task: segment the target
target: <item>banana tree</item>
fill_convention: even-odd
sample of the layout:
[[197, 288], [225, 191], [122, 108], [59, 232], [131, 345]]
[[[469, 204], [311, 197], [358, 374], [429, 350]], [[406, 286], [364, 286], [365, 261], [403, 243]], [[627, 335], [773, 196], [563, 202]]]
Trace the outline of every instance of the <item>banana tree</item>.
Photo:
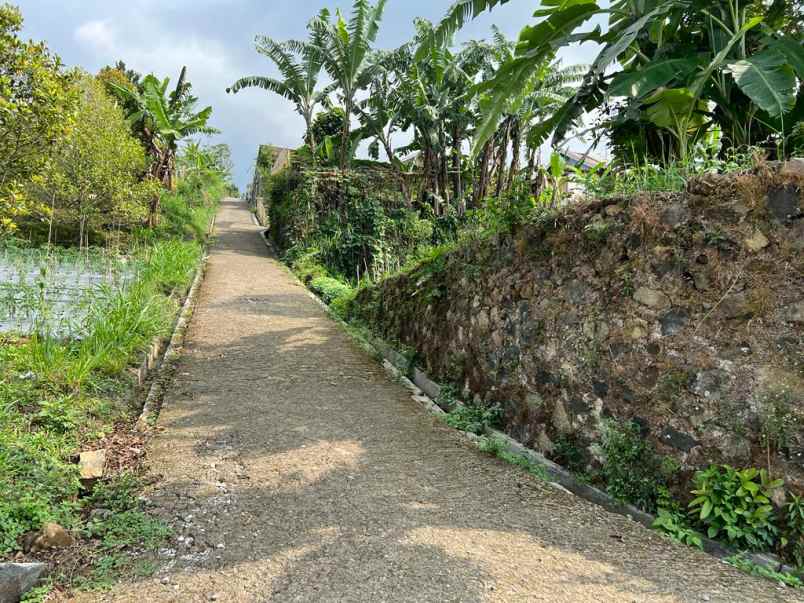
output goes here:
[[[256, 87], [275, 93], [292, 102], [296, 110], [304, 120], [309, 143], [315, 161], [315, 150], [321, 141], [316, 141], [312, 132], [313, 119], [318, 106], [326, 103], [332, 88], [328, 87], [318, 90], [318, 80], [324, 63], [323, 44], [323, 31], [310, 25], [310, 38], [307, 42], [294, 40], [278, 42], [266, 36], [258, 36], [256, 44], [257, 51], [271, 60], [281, 73], [279, 78], [258, 75], [242, 77], [227, 88], [227, 92], [235, 94], [242, 89]], [[328, 12], [324, 9], [317, 19], [327, 18]]]
[[[804, 57], [800, 37], [791, 32], [800, 31], [801, 17], [784, 9], [787, 3], [778, 0], [768, 6], [764, 3], [733, 0], [694, 2], [687, 0], [618, 0], [605, 9], [592, 0], [544, 0], [542, 7], [533, 14], [543, 20], [522, 30], [514, 57], [503, 65], [493, 79], [483, 85], [481, 89], [491, 95], [493, 111], [486, 119], [493, 124], [503, 110], [505, 100], [519, 92], [547, 56], [570, 43], [591, 41], [603, 45], [576, 94], [531, 134], [535, 143], [552, 135], [554, 143], [562, 142], [586, 112], [614, 102], [625, 102], [614, 107], [616, 118], [607, 123], [620, 127], [623, 122], [634, 119], [659, 131], [671, 131], [681, 147], [689, 148], [689, 139], [715, 123], [726, 133], [732, 146], [757, 143], [775, 135], [785, 137], [804, 116], [804, 103], [800, 83], [804, 69]], [[458, 0], [428, 41], [431, 45], [483, 11], [504, 3], [508, 0]], [[595, 15], [608, 15], [609, 27], [604, 34], [599, 27], [586, 31], [577, 30]], [[491, 127], [481, 127], [475, 142], [475, 152], [492, 133]], [[672, 130], [666, 128], [668, 112], [674, 115]], [[679, 112], [681, 97], [687, 97], [686, 111]], [[678, 91], [671, 94], [661, 94], [666, 87]], [[692, 127], [704, 117], [699, 127]], [[650, 118], [659, 116], [659, 123]]]
[[409, 47], [406, 45], [393, 51], [377, 52], [372, 59], [371, 79], [368, 85], [368, 96], [355, 104], [354, 112], [360, 123], [360, 139], [372, 138], [368, 155], [378, 160], [381, 147], [399, 182], [402, 193], [407, 204], [412, 204], [406, 180], [407, 172], [394, 147], [394, 135], [405, 127], [405, 101], [402, 89], [404, 78], [410, 68], [412, 58]]
[[350, 117], [354, 111], [356, 94], [370, 83], [374, 67], [370, 60], [370, 49], [376, 39], [386, 0], [379, 0], [376, 5], [372, 5], [366, 0], [354, 0], [351, 17], [348, 23], [338, 10], [333, 21], [325, 8], [312, 23], [311, 28], [317, 39], [323, 66], [332, 79], [340, 92], [343, 107], [347, 117], [344, 121], [343, 127], [340, 162], [340, 169], [345, 170], [351, 157], [350, 133], [351, 127]]
[[[168, 77], [160, 81], [152, 73], [144, 77], [139, 87], [131, 89], [111, 83], [107, 84], [110, 90], [119, 97], [128, 111], [127, 120], [135, 132], [139, 132], [148, 152], [152, 157], [149, 176], [159, 181], [170, 191], [174, 186], [174, 182], [176, 154], [179, 141], [189, 136], [200, 134], [212, 134], [218, 131], [206, 125], [212, 113], [212, 107], [207, 107], [199, 111], [195, 110], [198, 99], [190, 93], [191, 86], [186, 80], [186, 67], [181, 71], [176, 87], [168, 93], [170, 81]], [[154, 225], [158, 216], [159, 202], [158, 197], [151, 202], [149, 222]]]

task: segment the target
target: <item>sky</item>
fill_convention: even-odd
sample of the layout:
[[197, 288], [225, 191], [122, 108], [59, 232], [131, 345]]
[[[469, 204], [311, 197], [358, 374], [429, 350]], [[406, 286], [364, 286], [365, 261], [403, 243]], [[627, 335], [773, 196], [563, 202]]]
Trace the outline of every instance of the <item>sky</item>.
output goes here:
[[[303, 121], [286, 99], [259, 89], [246, 89], [235, 95], [225, 93], [226, 87], [240, 77], [247, 75], [277, 75], [274, 66], [254, 49], [255, 35], [266, 35], [275, 39], [306, 38], [306, 24], [322, 7], [339, 8], [348, 15], [351, 0], [11, 0], [21, 8], [25, 21], [22, 35], [35, 40], [45, 40], [52, 51], [60, 55], [65, 64], [95, 73], [102, 67], [121, 60], [137, 71], [175, 78], [184, 64], [201, 106], [211, 105], [214, 109], [211, 124], [222, 132], [209, 141], [228, 144], [233, 152], [235, 183], [243, 190], [250, 180], [259, 144], [299, 147], [304, 131]], [[388, 0], [377, 42], [378, 48], [394, 48], [408, 41], [414, 35], [413, 18], [421, 17], [438, 22], [453, 0]], [[488, 37], [491, 25], [495, 24], [512, 39], [522, 27], [534, 22], [532, 15], [538, 0], [513, 0], [481, 16], [464, 28], [456, 38], [456, 43]], [[566, 64], [591, 62], [597, 52], [593, 44], [562, 49], [561, 56]]]

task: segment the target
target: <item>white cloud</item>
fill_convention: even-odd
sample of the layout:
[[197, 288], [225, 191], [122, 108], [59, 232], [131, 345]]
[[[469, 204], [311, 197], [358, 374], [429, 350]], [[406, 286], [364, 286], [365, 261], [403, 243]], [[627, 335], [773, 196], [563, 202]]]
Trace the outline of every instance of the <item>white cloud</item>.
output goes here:
[[115, 42], [115, 35], [109, 21], [105, 20], [92, 20], [82, 24], [75, 30], [74, 37], [79, 42], [93, 47], [97, 49], [104, 50], [112, 48]]

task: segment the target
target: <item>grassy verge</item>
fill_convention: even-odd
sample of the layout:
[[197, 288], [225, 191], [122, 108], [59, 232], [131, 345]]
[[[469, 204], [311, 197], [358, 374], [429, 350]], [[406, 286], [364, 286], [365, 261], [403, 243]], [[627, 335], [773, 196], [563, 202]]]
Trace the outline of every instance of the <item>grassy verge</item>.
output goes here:
[[[53, 577], [51, 587], [102, 588], [121, 575], [147, 573], [151, 569], [141, 553], [155, 549], [168, 534], [167, 528], [144, 512], [138, 501], [138, 461], [115, 453], [115, 445], [137, 448], [140, 442], [131, 443], [129, 429], [140, 410], [132, 395], [134, 384], [130, 367], [139, 363], [141, 354], [157, 336], [167, 336], [181, 300], [171, 293], [186, 289], [202, 256], [204, 238], [216, 203], [194, 206], [178, 195], [167, 201], [162, 223], [156, 231], [136, 234], [129, 247], [126, 260], [139, 266], [136, 279], [119, 287], [101, 292], [82, 320], [79, 338], [61, 339], [38, 327], [23, 336], [4, 336], [0, 341], [0, 556], [10, 559], [32, 558], [25, 545], [26, 536], [39, 530], [44, 523], [54, 522], [73, 532], [80, 542], [59, 562], [60, 571]], [[90, 487], [81, 482], [76, 461], [79, 451], [108, 448], [113, 461], [111, 475]], [[32, 593], [32, 597], [49, 590], [47, 586]]]

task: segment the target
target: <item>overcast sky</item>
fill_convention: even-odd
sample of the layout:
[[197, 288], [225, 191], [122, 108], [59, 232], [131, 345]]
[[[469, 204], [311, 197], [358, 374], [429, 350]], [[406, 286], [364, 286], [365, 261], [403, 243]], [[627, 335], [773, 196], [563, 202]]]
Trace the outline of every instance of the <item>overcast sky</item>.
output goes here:
[[[94, 73], [103, 66], [121, 59], [137, 71], [175, 78], [183, 64], [188, 67], [188, 74], [201, 103], [214, 107], [212, 124], [222, 131], [213, 141], [229, 143], [233, 153], [236, 183], [243, 189], [249, 180], [258, 145], [265, 143], [294, 147], [302, 143], [303, 123], [290, 103], [279, 97], [257, 89], [242, 91], [236, 95], [227, 95], [224, 89], [239, 77], [252, 74], [273, 75], [275, 71], [268, 60], [254, 52], [255, 35], [263, 34], [279, 40], [305, 37], [307, 21], [323, 7], [340, 8], [347, 12], [352, 0], [20, 0], [12, 1], [21, 7], [25, 21], [23, 35], [37, 40], [44, 39], [66, 64], [79, 66]], [[452, 0], [388, 0], [378, 40], [378, 47], [391, 48], [401, 45], [412, 37], [414, 16], [437, 21], [443, 16]], [[537, 0], [512, 0], [507, 4], [475, 20], [460, 33], [456, 41], [487, 37], [491, 25], [496, 24], [513, 39], [522, 27], [531, 22]], [[595, 49], [587, 45], [561, 51], [566, 63], [587, 63], [594, 57]]]

